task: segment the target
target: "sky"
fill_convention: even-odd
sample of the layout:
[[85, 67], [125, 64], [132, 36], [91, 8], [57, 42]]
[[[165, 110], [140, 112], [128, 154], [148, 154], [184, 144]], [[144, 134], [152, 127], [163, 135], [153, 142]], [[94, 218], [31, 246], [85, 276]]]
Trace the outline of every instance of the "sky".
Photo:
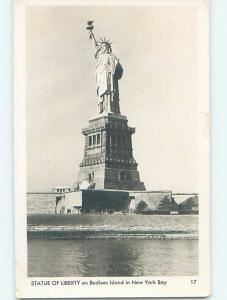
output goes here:
[[136, 132], [133, 136], [134, 157], [137, 161], [141, 179], [148, 190], [173, 190], [173, 192], [198, 192], [198, 86], [197, 11], [195, 7], [92, 6], [28, 6], [26, 13], [26, 50], [27, 156], [27, 191], [49, 191], [56, 185], [70, 186], [76, 181], [80, 163], [83, 157], [84, 139], [80, 129], [88, 125], [88, 120], [96, 115], [98, 111], [95, 78], [95, 61], [91, 44], [86, 29], [86, 22], [90, 19], [94, 20], [94, 34], [98, 37], [105, 37], [111, 40], [113, 52], [119, 58], [124, 70], [123, 76], [119, 83], [121, 113], [128, 118], [129, 125], [136, 128]]

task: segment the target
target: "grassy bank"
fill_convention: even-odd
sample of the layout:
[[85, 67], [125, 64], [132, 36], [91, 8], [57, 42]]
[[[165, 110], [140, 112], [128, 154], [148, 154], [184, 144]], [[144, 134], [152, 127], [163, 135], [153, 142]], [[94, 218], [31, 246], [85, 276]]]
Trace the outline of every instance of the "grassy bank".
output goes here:
[[198, 216], [194, 215], [140, 215], [135, 214], [115, 215], [90, 215], [92, 214], [87, 215], [83, 214], [79, 215], [72, 215], [38, 214], [34, 215], [28, 215], [27, 220], [27, 225], [91, 225], [105, 225], [109, 225], [124, 226], [128, 227], [133, 226], [161, 226], [165, 225], [170, 227], [179, 225], [185, 227], [198, 226]]

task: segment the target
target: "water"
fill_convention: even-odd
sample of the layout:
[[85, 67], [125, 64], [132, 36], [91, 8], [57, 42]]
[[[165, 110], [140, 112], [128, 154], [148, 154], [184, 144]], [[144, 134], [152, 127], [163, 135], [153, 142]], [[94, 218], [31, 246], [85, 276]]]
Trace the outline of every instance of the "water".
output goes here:
[[198, 274], [198, 240], [146, 240], [132, 239], [120, 240], [116, 239], [112, 240], [59, 240], [37, 239], [28, 239], [28, 276], [52, 277], [89, 276], [87, 277], [97, 276], [192, 276]]

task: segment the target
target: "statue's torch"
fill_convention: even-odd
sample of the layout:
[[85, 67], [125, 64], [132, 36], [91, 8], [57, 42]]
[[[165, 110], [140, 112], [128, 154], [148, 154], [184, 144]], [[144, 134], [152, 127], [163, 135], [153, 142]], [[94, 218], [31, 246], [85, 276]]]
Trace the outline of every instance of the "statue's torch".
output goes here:
[[93, 23], [94, 21], [89, 20], [87, 23], [87, 27], [86, 28], [89, 32], [89, 37], [91, 40], [93, 35], [94, 36], [92, 31], [94, 28]]

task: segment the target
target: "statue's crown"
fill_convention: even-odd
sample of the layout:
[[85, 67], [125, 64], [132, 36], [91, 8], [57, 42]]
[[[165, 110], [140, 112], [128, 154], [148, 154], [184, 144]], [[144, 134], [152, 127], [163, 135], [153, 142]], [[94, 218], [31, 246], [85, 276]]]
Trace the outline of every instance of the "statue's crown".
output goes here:
[[112, 43], [104, 37], [105, 38], [99, 38], [98, 43], [101, 44], [105, 44], [109, 46], [110, 48]]

